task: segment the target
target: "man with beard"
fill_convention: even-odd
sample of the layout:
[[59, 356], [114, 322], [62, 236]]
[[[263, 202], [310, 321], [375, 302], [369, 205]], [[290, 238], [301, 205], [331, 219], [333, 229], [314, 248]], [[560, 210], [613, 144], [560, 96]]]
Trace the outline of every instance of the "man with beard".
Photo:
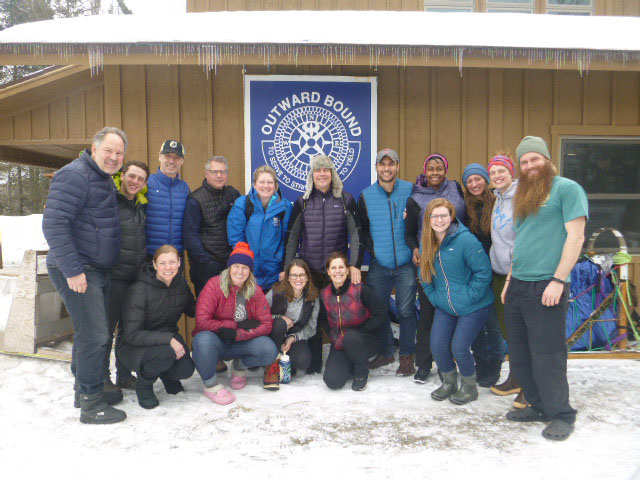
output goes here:
[[508, 412], [507, 419], [518, 422], [551, 422], [542, 432], [543, 437], [553, 440], [564, 440], [573, 432], [576, 412], [569, 403], [569, 389], [567, 379], [567, 351], [565, 335], [565, 319], [568, 306], [569, 289], [567, 281], [583, 245], [585, 223], [588, 216], [588, 207], [586, 193], [576, 182], [559, 176], [550, 161], [550, 154], [543, 138], [526, 136], [516, 150], [521, 172], [518, 188], [514, 198], [514, 220], [516, 235], [512, 264], [502, 294], [504, 306], [511, 366], [523, 389], [527, 402], [532, 405], [524, 409]]

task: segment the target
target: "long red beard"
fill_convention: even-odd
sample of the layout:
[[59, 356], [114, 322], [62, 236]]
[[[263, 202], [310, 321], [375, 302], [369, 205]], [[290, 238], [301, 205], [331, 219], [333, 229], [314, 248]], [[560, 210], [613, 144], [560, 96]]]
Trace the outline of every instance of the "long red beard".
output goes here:
[[527, 175], [521, 174], [519, 178], [516, 193], [514, 197], [514, 211], [516, 219], [523, 219], [533, 214], [536, 214], [541, 205], [547, 201], [552, 185], [553, 179], [557, 174], [556, 168], [551, 162], [547, 161], [541, 171], [535, 177], [528, 177]]

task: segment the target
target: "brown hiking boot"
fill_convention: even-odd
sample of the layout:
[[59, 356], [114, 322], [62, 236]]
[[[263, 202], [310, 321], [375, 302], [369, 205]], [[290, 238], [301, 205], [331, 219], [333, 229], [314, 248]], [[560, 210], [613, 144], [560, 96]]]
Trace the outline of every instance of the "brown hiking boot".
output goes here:
[[525, 397], [524, 392], [522, 389], [518, 394], [514, 400], [513, 405], [514, 408], [519, 409], [521, 410], [531, 406], [526, 400]]
[[492, 393], [502, 396], [505, 396], [514, 394], [521, 393], [521, 388], [518, 382], [510, 370], [508, 377], [502, 384], [496, 385], [491, 386], [490, 389]]
[[378, 355], [369, 363], [369, 368], [370, 370], [375, 369], [394, 363], [395, 359], [394, 356], [386, 357]]
[[414, 364], [414, 355], [401, 355], [399, 358], [400, 364], [396, 372], [396, 376], [411, 376], [416, 372]]
[[274, 391], [279, 389], [280, 373], [279, 361], [277, 358], [272, 364], [265, 367], [263, 381], [263, 388]]

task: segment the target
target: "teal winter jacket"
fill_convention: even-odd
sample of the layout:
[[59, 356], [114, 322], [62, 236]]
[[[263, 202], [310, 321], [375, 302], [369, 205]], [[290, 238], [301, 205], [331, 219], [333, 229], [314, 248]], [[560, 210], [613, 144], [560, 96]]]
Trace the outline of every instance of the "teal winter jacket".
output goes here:
[[494, 300], [491, 284], [492, 276], [492, 268], [488, 257], [479, 240], [462, 224], [455, 220], [451, 225], [434, 259], [435, 274], [431, 283], [421, 282], [424, 292], [434, 306], [452, 315], [463, 316], [490, 305]]

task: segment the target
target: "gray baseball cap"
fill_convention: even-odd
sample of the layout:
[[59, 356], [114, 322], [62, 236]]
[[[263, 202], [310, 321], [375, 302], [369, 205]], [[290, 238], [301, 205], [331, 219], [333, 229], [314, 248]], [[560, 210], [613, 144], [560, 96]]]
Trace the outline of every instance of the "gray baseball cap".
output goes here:
[[383, 158], [388, 157], [395, 161], [395, 162], [399, 164], [399, 156], [397, 152], [391, 149], [386, 148], [378, 152], [376, 158], [376, 166]]

